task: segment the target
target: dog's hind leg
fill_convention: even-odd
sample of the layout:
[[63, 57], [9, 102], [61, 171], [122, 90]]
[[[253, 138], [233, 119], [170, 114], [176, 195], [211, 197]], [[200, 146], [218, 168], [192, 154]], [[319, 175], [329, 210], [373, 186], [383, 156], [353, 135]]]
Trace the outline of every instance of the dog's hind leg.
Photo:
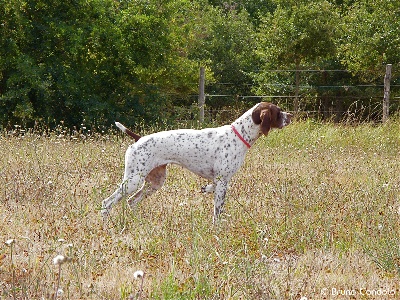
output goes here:
[[128, 198], [128, 203], [132, 209], [137, 203], [139, 203], [142, 199], [144, 197], [149, 197], [159, 189], [161, 188], [165, 181], [166, 177], [166, 165], [162, 165], [155, 168], [147, 175], [145, 179], [145, 183], [142, 187], [134, 196], [129, 199]]
[[117, 190], [109, 197], [102, 202], [102, 208], [101, 212], [104, 218], [106, 218], [107, 217], [112, 206], [117, 203], [124, 197], [129, 195], [136, 191], [143, 186], [145, 179], [145, 177], [137, 174], [129, 177], [121, 183]]

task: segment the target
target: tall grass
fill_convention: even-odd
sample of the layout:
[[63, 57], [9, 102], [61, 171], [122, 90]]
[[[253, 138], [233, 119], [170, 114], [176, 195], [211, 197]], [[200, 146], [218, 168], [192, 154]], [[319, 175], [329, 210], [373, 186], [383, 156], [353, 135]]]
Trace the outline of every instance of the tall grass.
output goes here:
[[[161, 190], [132, 210], [122, 203], [111, 212], [111, 222], [104, 225], [99, 212], [101, 201], [115, 189], [122, 176], [124, 151], [131, 140], [117, 135], [74, 137], [58, 133], [44, 136], [28, 133], [14, 137], [1, 136], [0, 143], [3, 158], [0, 162], [0, 206], [0, 299], [36, 299], [40, 298], [77, 299], [208, 299], [331, 299], [345, 299], [354, 294], [356, 299], [395, 299], [399, 297], [400, 257], [400, 134], [398, 121], [378, 126], [367, 124], [351, 127], [306, 121], [292, 124], [283, 130], [271, 132], [268, 137], [261, 138], [248, 154], [244, 165], [232, 180], [223, 217], [218, 227], [212, 225], [212, 196], [199, 193], [206, 181], [177, 166], [169, 166], [167, 182]], [[52, 259], [61, 254], [70, 259], [61, 272]], [[136, 270], [143, 270], [146, 275], [140, 280], [133, 278]], [[10, 247], [5, 242], [14, 239], [10, 258]], [[58, 286], [64, 293], [55, 296], [55, 290]]]

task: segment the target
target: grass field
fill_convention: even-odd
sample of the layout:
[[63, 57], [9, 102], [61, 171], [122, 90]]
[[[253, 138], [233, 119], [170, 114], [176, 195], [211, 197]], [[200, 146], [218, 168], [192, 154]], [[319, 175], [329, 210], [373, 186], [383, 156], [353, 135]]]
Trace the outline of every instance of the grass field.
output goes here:
[[[351, 127], [305, 121], [292, 124], [283, 130], [271, 132], [268, 137], [262, 137], [249, 152], [244, 165], [232, 180], [223, 217], [218, 227], [212, 225], [212, 196], [199, 193], [206, 181], [177, 166], [169, 166], [169, 176], [163, 188], [132, 211], [122, 202], [113, 209], [109, 223], [104, 225], [100, 215], [101, 201], [114, 190], [122, 177], [124, 152], [131, 139], [116, 135], [71, 139], [54, 133], [44, 137], [27, 134], [23, 137], [0, 137], [0, 181], [0, 299], [54, 299], [54, 293], [59, 287], [59, 299], [301, 299], [399, 299], [400, 292], [400, 122], [377, 126], [368, 124]], [[53, 259], [60, 254], [69, 258], [67, 262], [54, 266]], [[134, 273], [140, 269], [145, 277], [134, 278]]]

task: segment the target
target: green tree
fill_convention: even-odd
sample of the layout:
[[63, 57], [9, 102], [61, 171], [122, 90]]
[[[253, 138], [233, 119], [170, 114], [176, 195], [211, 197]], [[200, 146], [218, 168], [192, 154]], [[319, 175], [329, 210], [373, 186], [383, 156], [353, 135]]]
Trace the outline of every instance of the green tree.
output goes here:
[[[196, 25], [198, 30], [195, 34], [199, 37], [190, 50], [190, 57], [195, 60], [205, 63], [209, 68], [211, 72], [214, 84], [209, 85], [207, 93], [214, 94], [242, 95], [250, 93], [250, 87], [246, 84], [252, 81], [249, 74], [257, 68], [256, 58], [254, 54], [255, 43], [253, 38], [254, 32], [254, 27], [249, 18], [248, 13], [244, 10], [238, 10], [230, 6], [228, 7], [211, 7], [205, 10], [201, 18], [199, 18]], [[232, 97], [227, 97], [225, 100], [220, 99], [207, 104], [217, 106], [232, 105]], [[208, 84], [210, 82], [208, 72], [207, 77]]]
[[[197, 10], [200, 6], [195, 2], [186, 0], [176, 1], [137, 1], [129, 2], [123, 11], [119, 14], [118, 27], [121, 32], [121, 42], [119, 46], [119, 52], [124, 64], [124, 84], [130, 97], [121, 101], [130, 108], [129, 115], [154, 120], [158, 116], [164, 118], [173, 117], [173, 107], [175, 98], [188, 100], [183, 102], [186, 106], [191, 104], [189, 95], [197, 92], [198, 73], [199, 61], [190, 56], [190, 49], [195, 42], [193, 26]], [[171, 117], [166, 113], [171, 111]]]
[[117, 2], [110, 0], [100, 0], [65, 2], [58, 0], [12, 0], [0, 2], [0, 11], [4, 12], [1, 18], [0, 55], [0, 116], [2, 125], [24, 122], [32, 124], [35, 119], [50, 122], [64, 120], [66, 125], [79, 125], [84, 119], [91, 123], [109, 123], [116, 118], [128, 119], [133, 116], [152, 119], [170, 102], [169, 94], [178, 93], [182, 94], [193, 93], [197, 78], [197, 66], [182, 49], [190, 42], [190, 32], [183, 22], [179, 14], [183, 7], [190, 7], [190, 1], [141, 1]]
[[71, 3], [58, 0], [48, 1], [12, 0], [1, 4], [1, 8], [4, 12], [1, 31], [0, 96], [0, 108], [3, 124], [24, 121], [31, 124], [35, 120], [40, 120], [48, 122], [54, 119], [59, 121], [64, 119], [68, 123], [78, 124], [89, 110], [96, 110], [102, 104], [95, 89], [104, 86], [94, 75], [95, 69], [94, 56], [91, 50], [91, 37], [95, 27], [113, 24], [104, 24], [102, 17], [102, 12], [112, 8], [112, 1], [78, 1]]
[[385, 64], [390, 63], [398, 67], [393, 69], [394, 75], [398, 74], [400, 63], [400, 39], [399, 35], [400, 21], [400, 2], [395, 0], [360, 0], [352, 5], [342, 20], [341, 26], [342, 32], [340, 42], [340, 51], [339, 56], [344, 65], [355, 74], [359, 76], [365, 82], [371, 82], [377, 80], [381, 82], [383, 77]]
[[212, 5], [216, 7], [220, 7], [225, 9], [245, 11], [249, 14], [249, 19], [253, 24], [258, 25], [259, 21], [259, 17], [268, 13], [272, 13], [276, 8], [277, 5], [274, 0], [209, 0], [208, 2]]
[[[296, 2], [295, 4], [290, 1], [281, 1], [273, 14], [268, 14], [261, 19], [262, 23], [256, 36], [257, 40], [257, 53], [262, 65], [259, 72], [253, 75], [257, 84], [255, 89], [256, 93], [262, 94], [266, 92], [282, 92], [295, 94], [294, 109], [298, 111], [299, 107], [298, 98], [300, 82], [300, 72], [295, 71], [295, 80], [289, 77], [292, 72], [271, 73], [267, 70], [284, 69], [299, 70], [303, 68], [309, 68], [315, 66], [320, 62], [334, 57], [336, 53], [336, 47], [335, 42], [337, 35], [336, 26], [338, 19], [338, 14], [335, 7], [327, 1], [322, 0], [313, 2], [305, 1]], [[294, 90], [289, 90], [283, 91], [282, 86], [287, 87], [294, 84]]]

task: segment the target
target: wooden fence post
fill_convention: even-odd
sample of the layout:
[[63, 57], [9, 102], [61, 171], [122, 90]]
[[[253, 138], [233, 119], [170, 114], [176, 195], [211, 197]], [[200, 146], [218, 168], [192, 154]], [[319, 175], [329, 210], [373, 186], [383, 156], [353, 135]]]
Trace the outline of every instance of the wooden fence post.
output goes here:
[[384, 123], [388, 121], [389, 117], [389, 108], [390, 88], [391, 74], [392, 68], [392, 64], [387, 64], [386, 67], [386, 71], [384, 79], [384, 89], [383, 108], [383, 113], [382, 122]]
[[300, 61], [298, 60], [296, 60], [295, 66], [295, 89], [294, 106], [294, 110], [296, 113], [299, 112], [300, 102], [299, 96], [300, 84], [300, 77], [301, 73], [300, 66]]
[[204, 67], [200, 67], [199, 89], [199, 96], [198, 100], [199, 112], [199, 122], [202, 123], [204, 122], [204, 115], [205, 95], [205, 69]]

